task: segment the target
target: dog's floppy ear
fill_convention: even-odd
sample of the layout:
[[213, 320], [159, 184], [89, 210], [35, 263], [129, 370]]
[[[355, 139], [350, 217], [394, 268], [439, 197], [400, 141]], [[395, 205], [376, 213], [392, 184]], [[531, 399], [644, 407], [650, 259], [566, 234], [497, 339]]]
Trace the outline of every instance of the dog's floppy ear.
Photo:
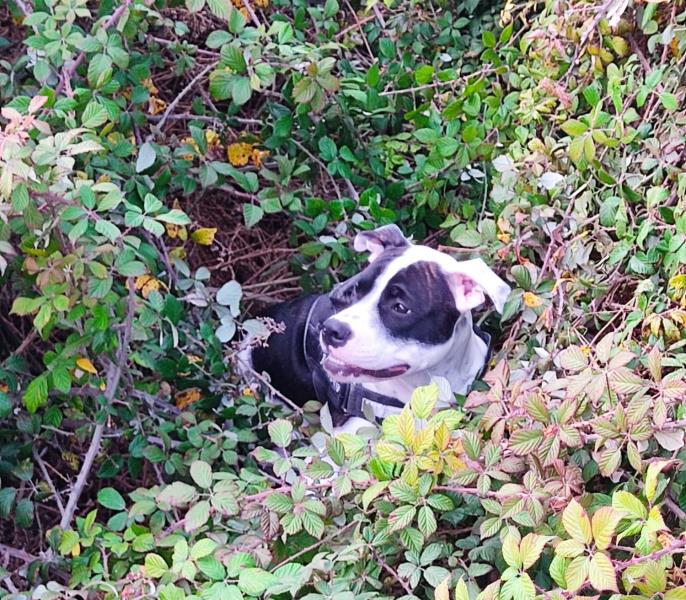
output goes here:
[[384, 250], [392, 247], [396, 247], [400, 248], [409, 246], [410, 242], [396, 225], [392, 224], [380, 227], [372, 231], [364, 231], [357, 234], [354, 240], [354, 249], [359, 252], [368, 251], [370, 254], [368, 259], [371, 264]]
[[490, 298], [498, 312], [502, 313], [506, 301], [510, 293], [510, 287], [488, 267], [482, 259], [474, 259], [460, 262], [456, 261], [448, 274], [448, 277], [456, 299], [456, 305], [459, 311], [466, 312], [482, 304], [486, 295]]

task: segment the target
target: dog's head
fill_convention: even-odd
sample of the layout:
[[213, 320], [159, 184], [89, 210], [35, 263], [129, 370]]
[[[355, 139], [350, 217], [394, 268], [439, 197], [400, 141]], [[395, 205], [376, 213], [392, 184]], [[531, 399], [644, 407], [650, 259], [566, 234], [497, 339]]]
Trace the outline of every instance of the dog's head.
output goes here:
[[373, 231], [359, 233], [354, 240], [355, 251], [369, 251], [369, 265], [358, 275], [338, 286], [331, 292], [330, 298], [337, 312], [322, 324], [320, 341], [324, 354], [323, 365], [331, 377], [340, 381], [366, 382], [397, 377], [410, 373], [422, 371], [438, 364], [454, 351], [453, 343], [458, 326], [471, 327], [471, 321], [459, 317], [483, 303], [487, 295], [500, 313], [511, 289], [480, 259], [459, 262], [447, 255], [428, 247], [411, 244], [394, 224]]

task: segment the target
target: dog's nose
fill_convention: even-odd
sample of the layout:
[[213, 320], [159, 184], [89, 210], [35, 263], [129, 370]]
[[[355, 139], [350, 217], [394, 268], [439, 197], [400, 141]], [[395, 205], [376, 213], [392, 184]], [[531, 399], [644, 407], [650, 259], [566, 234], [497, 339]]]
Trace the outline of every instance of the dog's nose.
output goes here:
[[334, 347], [339, 347], [344, 345], [349, 340], [352, 335], [352, 331], [348, 325], [343, 322], [330, 317], [323, 323], [322, 330], [322, 339], [327, 346]]

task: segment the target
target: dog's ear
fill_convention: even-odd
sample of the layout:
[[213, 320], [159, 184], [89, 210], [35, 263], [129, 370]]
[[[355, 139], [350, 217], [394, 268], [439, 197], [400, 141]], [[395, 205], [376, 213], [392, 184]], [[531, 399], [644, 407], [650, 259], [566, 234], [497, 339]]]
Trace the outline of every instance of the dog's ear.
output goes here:
[[457, 309], [462, 312], [468, 311], [482, 304], [485, 300], [485, 294], [489, 297], [498, 312], [502, 313], [506, 301], [511, 291], [509, 286], [489, 268], [482, 259], [474, 259], [466, 261], [456, 262], [447, 275], [455, 296]]
[[372, 231], [364, 231], [357, 234], [354, 240], [353, 246], [356, 251], [361, 252], [367, 251], [370, 253], [368, 259], [371, 264], [384, 250], [392, 247], [396, 247], [400, 248], [409, 246], [410, 242], [396, 225], [390, 224], [376, 229]]

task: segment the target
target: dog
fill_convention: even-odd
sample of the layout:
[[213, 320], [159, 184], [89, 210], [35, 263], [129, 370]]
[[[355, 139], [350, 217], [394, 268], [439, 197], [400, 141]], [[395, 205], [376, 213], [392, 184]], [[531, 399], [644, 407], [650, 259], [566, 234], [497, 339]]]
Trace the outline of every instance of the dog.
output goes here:
[[473, 324], [471, 311], [489, 299], [500, 314], [510, 292], [510, 287], [480, 259], [459, 262], [446, 254], [409, 241], [396, 225], [387, 225], [374, 230], [357, 233], [353, 245], [357, 252], [369, 252], [368, 266], [357, 275], [338, 285], [328, 294], [310, 295], [276, 305], [262, 315], [286, 326], [270, 335], [265, 346], [247, 344], [238, 360], [259, 374], [266, 373], [272, 386], [281, 394], [300, 406], [311, 399], [322, 402], [322, 422], [329, 417], [335, 433], [354, 432], [370, 424], [368, 417], [371, 413], [376, 420], [398, 413], [410, 399], [413, 390], [438, 378], [447, 379], [453, 393], [465, 394], [484, 368], [490, 355], [490, 336]]

